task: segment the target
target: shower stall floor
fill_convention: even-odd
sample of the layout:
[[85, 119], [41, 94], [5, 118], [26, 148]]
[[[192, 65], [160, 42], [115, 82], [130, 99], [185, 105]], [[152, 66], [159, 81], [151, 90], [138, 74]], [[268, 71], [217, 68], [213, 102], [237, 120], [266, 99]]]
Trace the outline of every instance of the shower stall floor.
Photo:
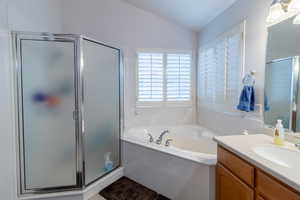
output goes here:
[[171, 200], [142, 185], [126, 177], [123, 177], [118, 180], [109, 186], [102, 190], [99, 194], [107, 200]]

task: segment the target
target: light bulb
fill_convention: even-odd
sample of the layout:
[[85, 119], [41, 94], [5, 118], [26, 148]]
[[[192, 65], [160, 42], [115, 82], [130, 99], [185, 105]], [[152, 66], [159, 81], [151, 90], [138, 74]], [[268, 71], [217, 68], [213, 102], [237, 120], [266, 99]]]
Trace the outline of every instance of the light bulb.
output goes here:
[[300, 0], [292, 0], [288, 7], [288, 10], [291, 11], [300, 11]]
[[300, 25], [300, 14], [296, 16], [293, 21], [293, 24], [298, 25]]
[[278, 20], [282, 17], [285, 13], [283, 9], [281, 4], [278, 2], [276, 3], [275, 3], [271, 6], [269, 11], [269, 15], [267, 19], [267, 22], [270, 23], [276, 22]]

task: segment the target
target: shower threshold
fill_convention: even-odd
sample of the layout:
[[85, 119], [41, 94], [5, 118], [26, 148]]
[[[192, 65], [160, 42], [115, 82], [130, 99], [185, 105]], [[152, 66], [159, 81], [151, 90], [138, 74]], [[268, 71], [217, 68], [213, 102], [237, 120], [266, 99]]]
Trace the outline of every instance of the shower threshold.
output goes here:
[[[98, 194], [99, 191], [102, 190], [116, 181], [120, 179], [124, 175], [124, 171], [123, 167], [119, 167], [109, 174], [97, 181], [82, 190], [71, 191], [65, 192], [60, 192], [47, 194], [29, 195], [24, 195], [19, 198], [21, 200], [35, 200], [33, 199], [42, 200], [93, 200], [99, 200], [94, 198], [96, 197], [100, 197]], [[98, 199], [101, 200], [106, 200], [104, 199]]]

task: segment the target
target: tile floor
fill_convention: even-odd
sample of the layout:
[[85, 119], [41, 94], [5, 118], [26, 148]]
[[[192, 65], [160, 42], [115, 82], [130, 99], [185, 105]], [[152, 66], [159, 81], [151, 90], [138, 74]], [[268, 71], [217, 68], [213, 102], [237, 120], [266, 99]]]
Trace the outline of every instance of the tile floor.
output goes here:
[[118, 180], [109, 186], [102, 190], [99, 194], [104, 197], [108, 200], [171, 200], [146, 187], [126, 177], [123, 177]]

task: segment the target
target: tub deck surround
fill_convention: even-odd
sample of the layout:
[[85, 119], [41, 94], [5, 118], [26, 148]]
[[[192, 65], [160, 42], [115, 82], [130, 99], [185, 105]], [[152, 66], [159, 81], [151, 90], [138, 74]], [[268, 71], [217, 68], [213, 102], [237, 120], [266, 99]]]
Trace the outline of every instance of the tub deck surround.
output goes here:
[[[131, 129], [125, 132], [122, 138], [122, 140], [127, 142], [145, 147], [154, 150], [158, 151], [175, 156], [192, 161], [208, 165], [216, 165], [217, 159], [217, 144], [212, 140], [215, 135], [214, 133], [205, 129], [201, 127], [193, 126], [179, 126], [181, 127], [158, 128], [159, 127], [136, 128]], [[162, 130], [170, 130], [170, 133], [164, 136], [163, 143], [159, 145], [155, 143], [155, 142], [159, 135]], [[167, 139], [172, 139], [170, 146], [166, 147], [165, 143]], [[153, 142], [150, 143], [148, 133], [152, 134], [154, 138]]]
[[[122, 139], [122, 162], [125, 170], [123, 175], [173, 200], [193, 200], [197, 199], [210, 200], [215, 200], [215, 170], [217, 145], [212, 139], [215, 134], [212, 132], [197, 126], [188, 126], [184, 126], [168, 127], [169, 126], [157, 127], [148, 127], [134, 128], [126, 131]], [[157, 145], [155, 142], [163, 130], [169, 130], [170, 133], [165, 135], [161, 145]], [[173, 139], [170, 147], [165, 147], [165, 141], [170, 138]], [[148, 133], [153, 134], [154, 141], [150, 144]]]
[[[215, 141], [222, 147], [229, 150], [243, 159], [254, 165], [264, 171], [291, 187], [300, 192], [300, 170], [291, 169], [275, 163], [264, 158], [255, 153], [253, 149], [256, 147], [274, 147], [273, 138], [263, 134], [258, 135], [250, 135], [244, 136], [246, 135], [236, 136], [224, 136], [214, 137], [214, 141]], [[294, 151], [300, 151], [295, 148], [292, 143], [286, 142], [282, 148], [288, 149]]]

